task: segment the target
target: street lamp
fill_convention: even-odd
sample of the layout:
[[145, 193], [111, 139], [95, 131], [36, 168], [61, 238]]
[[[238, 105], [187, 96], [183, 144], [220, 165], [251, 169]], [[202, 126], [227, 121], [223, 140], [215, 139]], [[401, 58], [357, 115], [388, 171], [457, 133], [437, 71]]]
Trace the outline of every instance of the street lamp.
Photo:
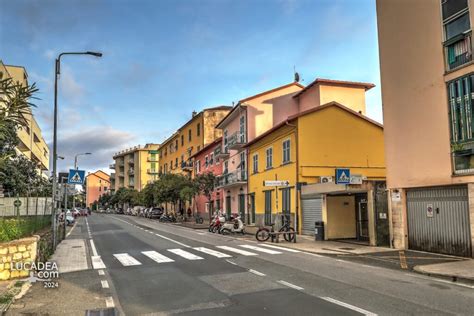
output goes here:
[[80, 153], [75, 155], [74, 165], [74, 169], [76, 169], [77, 171], [78, 167], [77, 163], [78, 161], [78, 156], [85, 155], [92, 155], [92, 153], [88, 152], [84, 153]]
[[87, 51], [85, 52], [65, 52], [59, 54], [55, 61], [55, 75], [54, 98], [54, 116], [53, 139], [53, 174], [52, 181], [53, 179], [52, 198], [53, 198], [52, 205], [52, 215], [53, 245], [53, 249], [55, 249], [57, 241], [56, 222], [56, 201], [57, 179], [57, 158], [58, 160], [57, 151], [57, 123], [58, 109], [57, 104], [58, 84], [58, 80], [60, 72], [60, 60], [63, 55], [91, 55], [97, 57], [102, 57], [102, 53], [96, 52]]

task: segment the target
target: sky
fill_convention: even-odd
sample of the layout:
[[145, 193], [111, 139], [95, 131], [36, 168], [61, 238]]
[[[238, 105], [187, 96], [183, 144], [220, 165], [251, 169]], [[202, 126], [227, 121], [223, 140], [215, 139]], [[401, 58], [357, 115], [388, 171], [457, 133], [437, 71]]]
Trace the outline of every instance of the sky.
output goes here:
[[40, 90], [34, 113], [52, 153], [53, 102], [54, 98], [54, 60], [60, 52], [97, 51], [104, 53], [102, 58], [90, 56], [64, 56], [61, 60], [58, 103], [59, 109], [58, 154], [66, 158], [57, 162], [61, 171], [73, 166], [75, 153], [92, 152], [92, 155], [79, 157], [79, 168], [92, 172], [100, 168], [110, 174], [109, 165], [115, 152], [139, 144], [162, 142], [191, 117], [192, 111], [218, 105], [229, 105], [238, 100], [293, 81], [294, 66], [301, 77], [303, 86], [309, 84], [316, 78], [370, 82], [377, 86], [367, 92], [367, 115], [382, 123], [382, 113], [375, 5], [374, 0], [117, 0], [0, 0], [0, 58], [6, 65], [21, 65], [27, 69], [30, 83], [36, 82]]

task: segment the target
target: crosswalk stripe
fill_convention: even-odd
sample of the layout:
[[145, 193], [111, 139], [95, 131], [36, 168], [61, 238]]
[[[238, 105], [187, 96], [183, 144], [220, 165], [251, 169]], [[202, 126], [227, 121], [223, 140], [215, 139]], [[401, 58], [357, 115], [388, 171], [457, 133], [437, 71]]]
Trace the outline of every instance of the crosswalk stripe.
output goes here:
[[259, 247], [251, 245], [240, 245], [240, 247], [241, 247], [257, 251], [270, 254], [281, 254], [281, 252], [264, 248]]
[[214, 256], [218, 258], [227, 258], [231, 257], [230, 255], [217, 251], [203, 247], [195, 247], [194, 249], [201, 252]]
[[203, 258], [186, 251], [185, 251], [181, 249], [168, 249], [168, 251], [173, 253], [186, 259], [191, 260], [199, 260], [203, 259]]
[[240, 254], [246, 256], [254, 256], [258, 254], [254, 253], [244, 250], [227, 246], [215, 246], [218, 248], [232, 252]]
[[118, 260], [119, 260], [122, 265], [125, 266], [141, 265], [141, 263], [137, 260], [131, 256], [127, 253], [122, 253], [118, 254], [113, 254], [114, 257]]
[[280, 250], [290, 252], [297, 253], [301, 252], [301, 251], [289, 248], [282, 247], [271, 245], [260, 243], [259, 246], [263, 246], [266, 247]]
[[158, 263], [173, 262], [174, 262], [174, 260], [163, 255], [155, 251], [142, 251], [142, 255], [143, 254]]

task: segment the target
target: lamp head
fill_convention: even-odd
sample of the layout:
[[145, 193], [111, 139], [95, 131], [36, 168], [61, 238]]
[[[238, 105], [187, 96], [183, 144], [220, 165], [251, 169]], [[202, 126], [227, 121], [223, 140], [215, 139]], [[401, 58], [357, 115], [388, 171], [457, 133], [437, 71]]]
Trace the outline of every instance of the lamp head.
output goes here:
[[85, 53], [91, 55], [98, 57], [102, 57], [102, 53], [98, 52], [94, 52], [88, 51]]

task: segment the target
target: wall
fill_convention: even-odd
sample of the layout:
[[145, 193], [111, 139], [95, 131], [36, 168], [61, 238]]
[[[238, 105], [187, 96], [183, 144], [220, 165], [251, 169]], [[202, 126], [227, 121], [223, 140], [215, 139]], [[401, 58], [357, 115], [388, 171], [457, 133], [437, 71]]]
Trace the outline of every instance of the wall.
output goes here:
[[[387, 183], [389, 188], [414, 187], [474, 182], [474, 176], [452, 177], [448, 107], [446, 81], [464, 73], [474, 71], [474, 64], [444, 76], [445, 70], [444, 66], [442, 25], [439, 1], [411, 0], [396, 1], [386, 0], [377, 0], [377, 7], [380, 62], [386, 145], [387, 168]], [[471, 26], [473, 20], [471, 7]]]
[[[201, 134], [204, 130], [203, 145], [202, 143], [201, 148], [211, 143], [216, 139], [222, 136], [222, 130], [215, 128], [218, 123], [230, 112], [230, 108], [225, 110], [212, 110], [204, 111], [203, 116], [203, 123], [201, 123]], [[196, 152], [197, 150], [193, 151]], [[204, 123], [204, 129], [203, 125]]]
[[336, 85], [326, 85], [321, 84], [319, 87], [320, 105], [322, 105], [334, 101], [344, 105], [352, 109], [357, 112], [361, 111], [362, 115], [366, 113], [365, 95], [366, 91], [364, 87], [351, 87]]
[[7, 197], [3, 198], [0, 198], [0, 217], [7, 216], [14, 216], [18, 215], [16, 207], [14, 207], [14, 201], [18, 199], [21, 201], [21, 205], [18, 209], [20, 216], [29, 215], [46, 215], [51, 214], [51, 198], [47, 197], [29, 197], [31, 198], [23, 197]]
[[[16, 264], [20, 265], [27, 262], [30, 263], [35, 261], [37, 257], [37, 244], [40, 236], [32, 236], [34, 237], [25, 238], [0, 244], [0, 280], [5, 280], [28, 277], [29, 275], [29, 270], [19, 270], [21, 271], [15, 270]], [[14, 266], [12, 269], [12, 263]]]
[[356, 238], [356, 225], [355, 202], [354, 196], [327, 196], [326, 201], [327, 204], [326, 209], [327, 215], [326, 213], [327, 222], [325, 231], [327, 235], [326, 239], [347, 238]]
[[100, 171], [96, 171], [100, 173], [100, 177], [94, 173], [87, 175], [86, 188], [86, 206], [91, 208], [92, 203], [98, 200], [100, 196], [108, 192], [110, 188], [110, 179], [108, 175]]

